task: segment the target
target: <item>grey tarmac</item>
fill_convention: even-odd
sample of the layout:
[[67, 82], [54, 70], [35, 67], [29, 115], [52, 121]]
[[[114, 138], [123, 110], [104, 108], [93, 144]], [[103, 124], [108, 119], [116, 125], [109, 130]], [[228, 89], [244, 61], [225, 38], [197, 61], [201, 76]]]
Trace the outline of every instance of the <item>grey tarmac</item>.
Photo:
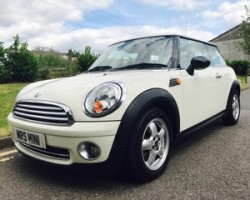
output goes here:
[[214, 199], [223, 200], [250, 199], [250, 90], [244, 90], [241, 97], [242, 108], [240, 120], [237, 125], [228, 127], [223, 125], [219, 121], [199, 131], [195, 134], [177, 144], [174, 149], [172, 156], [166, 171], [160, 178], [151, 182], [142, 184], [129, 181], [123, 176], [114, 178], [103, 176], [101, 172], [96, 173], [95, 169], [86, 169], [80, 166], [74, 167], [66, 167], [47, 164], [27, 158], [19, 153], [15, 152], [14, 147], [10, 148], [0, 149], [0, 182], [0, 199], [4, 200], [27, 199], [90, 199], [117, 199], [122, 200], [133, 199], [137, 200], [168, 199], [188, 200], [199, 199], [210, 200]]

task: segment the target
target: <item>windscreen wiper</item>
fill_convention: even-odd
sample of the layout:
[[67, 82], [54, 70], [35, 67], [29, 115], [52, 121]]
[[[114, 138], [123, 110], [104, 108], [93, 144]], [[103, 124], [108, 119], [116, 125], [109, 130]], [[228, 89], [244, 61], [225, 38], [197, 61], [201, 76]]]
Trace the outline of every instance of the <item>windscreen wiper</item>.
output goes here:
[[139, 64], [134, 64], [125, 66], [123, 67], [115, 68], [111, 71], [116, 70], [131, 69], [145, 69], [150, 68], [148, 69], [157, 68], [168, 68], [168, 66], [164, 64], [156, 63], [137, 63]]
[[100, 71], [109, 70], [113, 68], [110, 66], [97, 66], [95, 67], [90, 69], [85, 72], [91, 72]]

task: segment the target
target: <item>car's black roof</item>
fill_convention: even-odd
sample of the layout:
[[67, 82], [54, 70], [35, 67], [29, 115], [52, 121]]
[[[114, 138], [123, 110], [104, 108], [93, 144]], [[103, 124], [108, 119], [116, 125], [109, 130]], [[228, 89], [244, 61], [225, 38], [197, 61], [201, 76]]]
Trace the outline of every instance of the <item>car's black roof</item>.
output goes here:
[[147, 36], [143, 37], [133, 38], [127, 40], [123, 40], [118, 42], [116, 42], [110, 45], [111, 46], [118, 43], [130, 41], [139, 39], [143, 39], [157, 37], [164, 37], [168, 36], [177, 37], [184, 38], [186, 39], [195, 41], [203, 43], [209, 45], [217, 47], [216, 46], [216, 45], [212, 43], [205, 41], [200, 40], [193, 38], [185, 36], [184, 36], [177, 34], [168, 34], [164, 35], [159, 35]]

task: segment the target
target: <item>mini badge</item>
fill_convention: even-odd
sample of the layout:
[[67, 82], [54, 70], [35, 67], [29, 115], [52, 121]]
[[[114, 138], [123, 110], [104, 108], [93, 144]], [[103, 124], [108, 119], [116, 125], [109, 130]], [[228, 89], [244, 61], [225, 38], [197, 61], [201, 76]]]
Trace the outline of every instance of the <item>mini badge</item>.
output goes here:
[[42, 95], [42, 94], [38, 92], [38, 93], [35, 94], [34, 97], [37, 98]]

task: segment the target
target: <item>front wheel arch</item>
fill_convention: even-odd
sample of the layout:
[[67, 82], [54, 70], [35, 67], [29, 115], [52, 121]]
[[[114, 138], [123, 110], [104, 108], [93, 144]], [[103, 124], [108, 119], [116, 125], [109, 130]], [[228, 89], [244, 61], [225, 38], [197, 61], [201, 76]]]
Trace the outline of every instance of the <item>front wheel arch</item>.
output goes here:
[[173, 142], [180, 130], [180, 125], [179, 110], [176, 102], [173, 96], [169, 92], [164, 89], [160, 88], [152, 88], [138, 95], [130, 104], [127, 108], [123, 116], [119, 127], [115, 137], [109, 157], [108, 162], [116, 165], [116, 169], [121, 169], [125, 170], [124, 162], [125, 164], [126, 162], [125, 158], [127, 157], [128, 145], [133, 134], [133, 128], [140, 118], [145, 110], [150, 109], [148, 108], [156, 107], [160, 109], [165, 112], [169, 119], [172, 127], [173, 133]]
[[140, 118], [144, 111], [151, 107], [157, 107], [165, 112], [168, 116], [172, 125], [173, 131], [173, 135], [175, 136], [179, 133], [180, 129], [180, 119], [178, 106], [173, 96], [167, 91], [163, 89], [159, 88], [152, 88], [142, 93], [136, 97], [128, 107], [122, 118], [121, 123], [118, 129], [113, 146], [116, 147], [123, 146], [127, 146], [132, 133], [132, 129], [131, 128], [135, 126], [136, 121]]

